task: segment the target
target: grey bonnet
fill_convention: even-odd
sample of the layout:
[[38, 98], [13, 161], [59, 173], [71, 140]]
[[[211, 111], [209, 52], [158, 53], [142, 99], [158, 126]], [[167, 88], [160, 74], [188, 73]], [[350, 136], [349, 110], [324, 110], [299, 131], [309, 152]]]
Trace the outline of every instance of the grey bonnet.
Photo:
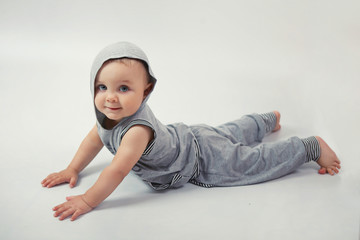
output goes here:
[[[149, 61], [146, 55], [139, 47], [132, 43], [128, 42], [119, 42], [110, 45], [101, 50], [95, 58], [91, 68], [90, 81], [90, 87], [92, 96], [92, 100], [94, 101], [95, 89], [95, 82], [97, 74], [100, 69], [104, 63], [108, 60], [113, 59], [126, 58], [130, 58], [140, 60], [145, 64], [148, 71], [150, 75], [150, 80], [153, 84], [153, 90], [157, 81], [152, 71], [150, 66]], [[96, 114], [98, 122], [101, 124], [105, 116], [95, 108]], [[150, 93], [143, 102], [143, 105], [149, 99]]]
[[98, 72], [104, 63], [105, 62], [110, 59], [131, 58], [143, 61], [147, 65], [149, 73], [151, 77], [151, 80], [155, 86], [157, 80], [155, 78], [150, 66], [149, 61], [145, 53], [138, 47], [134, 44], [129, 42], [119, 42], [110, 45], [101, 50], [96, 57], [92, 65], [90, 79], [90, 86], [92, 95], [94, 98], [94, 86], [96, 77]]

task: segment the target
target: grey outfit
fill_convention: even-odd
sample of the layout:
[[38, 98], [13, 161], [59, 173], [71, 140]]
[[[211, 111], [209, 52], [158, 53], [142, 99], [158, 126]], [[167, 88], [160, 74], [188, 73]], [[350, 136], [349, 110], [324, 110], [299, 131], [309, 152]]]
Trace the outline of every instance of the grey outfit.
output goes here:
[[267, 126], [261, 116], [257, 114], [254, 114], [245, 116], [238, 120], [234, 121], [215, 127], [203, 125], [191, 127], [200, 147], [199, 166], [199, 173], [191, 182], [205, 187], [218, 186], [230, 186], [254, 184], [278, 178], [291, 172], [306, 162], [306, 151], [303, 142], [298, 137], [293, 137], [284, 141], [280, 141], [273, 143], [267, 143], [259, 144], [267, 132]]
[[133, 172], [145, 181], [152, 187], [157, 190], [161, 190], [171, 187], [178, 187], [187, 183], [194, 174], [196, 163], [198, 158], [197, 153], [198, 148], [194, 134], [189, 127], [181, 123], [166, 126], [162, 124], [155, 117], [147, 104], [143, 104], [137, 112], [130, 117], [125, 118], [111, 130], [106, 130], [98, 122], [98, 133], [105, 146], [109, 149], [111, 153], [115, 154], [121, 143], [121, 140], [128, 130], [135, 125], [144, 125], [153, 129], [154, 135], [153, 141], [149, 143], [140, 159], [133, 168]]
[[[265, 134], [273, 130], [276, 123], [276, 116], [272, 113], [260, 115], [254, 114], [245, 116], [238, 120], [227, 123], [217, 127], [212, 127], [205, 125], [188, 126], [182, 123], [164, 125], [156, 118], [147, 104], [148, 96], [134, 115], [124, 118], [113, 129], [105, 129], [103, 123], [106, 117], [95, 108], [97, 120], [98, 133], [105, 146], [115, 155], [121, 143], [121, 139], [133, 125], [144, 125], [152, 129], [154, 133], [154, 138], [148, 145], [142, 156], [133, 168], [133, 172], [140, 177], [156, 190], [179, 187], [189, 182], [205, 187], [220, 186], [231, 186], [253, 184], [263, 182], [283, 176], [293, 171], [307, 161], [314, 160], [319, 156], [308, 154], [317, 143], [312, 137], [308, 139], [309, 144], [305, 144], [304, 140], [294, 137], [284, 141], [260, 144]], [[91, 90], [94, 95], [94, 85], [97, 73], [105, 61], [116, 58], [133, 58], [142, 61], [148, 70], [152, 81], [155, 85], [157, 81], [153, 74], [146, 56], [144, 52], [133, 44], [125, 42], [120, 42], [107, 47], [99, 53], [94, 62], [91, 73]]]

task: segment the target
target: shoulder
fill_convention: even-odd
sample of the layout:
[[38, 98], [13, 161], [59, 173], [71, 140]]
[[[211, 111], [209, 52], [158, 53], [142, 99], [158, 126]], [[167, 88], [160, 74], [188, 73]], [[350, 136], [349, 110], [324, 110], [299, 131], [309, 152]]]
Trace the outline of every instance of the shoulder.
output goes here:
[[141, 125], [135, 125], [130, 128], [125, 134], [115, 155], [115, 158], [120, 159], [127, 159], [127, 161], [138, 161], [146, 149], [148, 145], [152, 140], [153, 136], [153, 132], [152, 131], [149, 127]]
[[153, 132], [152, 128], [149, 127], [144, 125], [132, 125], [124, 135], [121, 144], [129, 145], [127, 144], [136, 145], [144, 145], [145, 143], [145, 147], [149, 142], [153, 140], [154, 136], [154, 132]]

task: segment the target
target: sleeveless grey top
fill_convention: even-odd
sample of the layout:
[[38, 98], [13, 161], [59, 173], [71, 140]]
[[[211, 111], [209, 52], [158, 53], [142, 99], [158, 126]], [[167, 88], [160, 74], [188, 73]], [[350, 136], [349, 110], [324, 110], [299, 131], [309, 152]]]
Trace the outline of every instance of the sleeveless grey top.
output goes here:
[[[165, 126], [161, 122], [157, 120], [149, 107], [146, 103], [150, 95], [149, 94], [135, 114], [129, 117], [124, 118], [116, 126], [109, 130], [105, 129], [103, 124], [105, 116], [95, 108], [99, 136], [106, 147], [115, 155], [123, 137], [130, 128], [135, 125], [143, 125], [152, 129], [154, 133], [154, 139], [148, 145], [142, 156], [133, 168], [133, 172], [147, 182], [156, 190], [179, 187], [186, 183], [196, 174], [197, 168], [198, 147], [197, 142], [191, 130], [187, 125], [180, 123]], [[124, 58], [131, 58], [141, 60], [147, 68], [151, 77], [154, 87], [157, 81], [153, 74], [147, 58], [144, 52], [134, 44], [126, 42], [120, 42], [111, 45], [103, 49], [95, 59], [91, 71], [91, 80], [90, 84], [92, 95], [94, 101], [94, 85], [97, 74], [102, 65], [109, 59]]]
[[132, 116], [124, 119], [117, 125], [113, 129], [109, 130], [105, 129], [98, 123], [98, 129], [99, 135], [105, 146], [115, 155], [123, 137], [130, 128], [135, 125], [142, 125], [150, 127], [154, 133], [154, 139], [148, 145], [142, 156], [133, 168], [133, 172], [147, 182], [156, 190], [162, 190], [171, 187], [178, 187], [188, 182], [195, 173], [197, 169], [197, 165], [198, 148], [196, 140], [191, 130], [187, 125], [180, 123], [165, 126], [161, 122], [156, 119], [147, 104], [143, 104], [139, 110]]

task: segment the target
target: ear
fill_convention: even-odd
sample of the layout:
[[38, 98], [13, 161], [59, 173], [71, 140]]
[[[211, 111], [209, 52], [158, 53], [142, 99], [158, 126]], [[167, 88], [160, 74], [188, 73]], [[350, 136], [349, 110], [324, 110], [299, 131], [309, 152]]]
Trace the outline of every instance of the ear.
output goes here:
[[143, 100], [152, 92], [154, 84], [153, 86], [153, 83], [148, 83], [144, 91], [144, 95]]

